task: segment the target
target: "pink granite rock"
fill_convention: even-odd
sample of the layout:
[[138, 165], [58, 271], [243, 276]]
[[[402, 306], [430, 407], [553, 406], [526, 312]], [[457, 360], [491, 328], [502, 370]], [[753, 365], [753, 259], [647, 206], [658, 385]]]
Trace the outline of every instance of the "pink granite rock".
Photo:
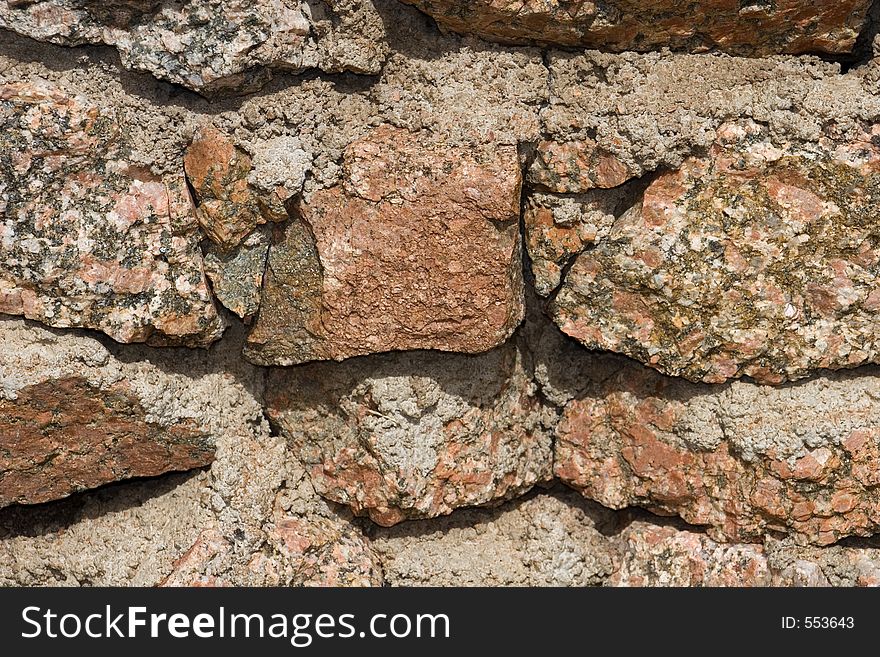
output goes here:
[[847, 368], [880, 360], [880, 284], [880, 219], [875, 209], [880, 201], [880, 148], [875, 144], [880, 127], [871, 127], [856, 141], [841, 141], [830, 133], [813, 144], [774, 143], [759, 124], [743, 121], [722, 125], [708, 157], [690, 157], [679, 170], [662, 174], [645, 192], [643, 202], [618, 219], [606, 239], [576, 260], [550, 310], [562, 330], [588, 347], [617, 351], [669, 374], [714, 384], [746, 375], [769, 385], [798, 379], [823, 369]]
[[203, 272], [199, 229], [183, 175], [158, 176], [127, 161], [126, 125], [119, 123], [113, 111], [80, 96], [71, 96], [50, 83], [0, 84], [0, 221], [0, 312], [34, 319], [54, 327], [80, 327], [101, 330], [118, 341], [205, 346], [219, 338], [225, 326], [216, 312]]

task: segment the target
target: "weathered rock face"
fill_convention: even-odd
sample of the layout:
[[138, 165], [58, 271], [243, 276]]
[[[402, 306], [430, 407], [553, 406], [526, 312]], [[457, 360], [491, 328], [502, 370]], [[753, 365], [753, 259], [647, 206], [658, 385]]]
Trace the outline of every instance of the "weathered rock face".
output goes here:
[[288, 199], [274, 195], [263, 197], [248, 183], [253, 167], [251, 158], [244, 152], [236, 147], [229, 137], [211, 126], [204, 126], [198, 131], [183, 157], [186, 175], [195, 192], [198, 205], [196, 216], [207, 237], [226, 252], [238, 245], [257, 225], [270, 221], [283, 221], [289, 218], [283, 203]]
[[[258, 551], [250, 555], [245, 567], [250, 583], [265, 586], [318, 586], [322, 587], [383, 586], [381, 563], [368, 541], [357, 528], [342, 518], [333, 517], [286, 515], [276, 510], [273, 527], [266, 536], [270, 549]], [[163, 587], [218, 586], [231, 586], [242, 575], [229, 572], [231, 565], [235, 563], [234, 544], [217, 529], [207, 529], [202, 532], [190, 548], [174, 562], [173, 570], [158, 584]]]
[[200, 420], [201, 410], [186, 397], [171, 401], [178, 383], [154, 366], [128, 366], [115, 359], [98, 340], [70, 335], [57, 335], [19, 320], [0, 320], [0, 339], [5, 346], [0, 355], [0, 507], [15, 503], [32, 504], [62, 498], [74, 492], [133, 477], [143, 477], [206, 466], [213, 461], [216, 435]]
[[542, 408], [526, 372], [522, 352], [512, 343], [480, 356], [440, 355], [427, 353], [375, 356], [341, 364], [315, 364], [272, 372], [267, 391], [268, 412], [292, 445], [293, 452], [306, 466], [319, 493], [329, 499], [350, 506], [357, 515], [366, 515], [385, 527], [407, 519], [446, 515], [456, 508], [511, 498], [548, 478], [552, 465], [549, 425], [553, 414]]
[[573, 258], [608, 235], [615, 220], [615, 210], [623, 195], [617, 190], [602, 191], [572, 196], [534, 192], [530, 194], [524, 212], [525, 241], [536, 291], [543, 296], [547, 296], [561, 284], [563, 271]]
[[778, 389], [739, 381], [719, 389], [667, 378], [628, 362], [609, 357], [592, 365], [588, 389], [566, 404], [556, 434], [555, 473], [565, 482], [582, 491], [584, 495], [614, 509], [637, 505], [662, 513], [678, 514], [691, 524], [708, 526], [710, 536], [724, 540], [759, 540], [768, 532], [791, 534], [798, 542], [828, 545], [850, 535], [871, 535], [880, 527], [880, 500], [874, 463], [880, 451], [877, 417], [880, 389], [876, 371], [833, 375]]
[[152, 476], [175, 470], [186, 470], [207, 465], [213, 460], [213, 446], [208, 436], [193, 423], [182, 418], [168, 428], [146, 421], [146, 414], [136, 397], [123, 382], [101, 389], [91, 385], [82, 377], [69, 376], [23, 387], [12, 401], [0, 401], [0, 496], [0, 507], [15, 503], [37, 503], [57, 499], [77, 491], [96, 487], [122, 478]]
[[402, 0], [430, 14], [442, 26], [448, 29], [506, 43], [532, 43], [584, 47], [615, 51], [633, 50], [643, 52], [668, 47], [675, 50], [702, 51], [713, 49], [744, 55], [817, 52], [844, 53], [851, 50], [865, 22], [870, 4], [868, 0], [821, 1], [783, 0], [776, 2], [725, 0], [703, 0], [685, 5], [673, 0], [612, 0], [596, 2], [526, 0], [514, 2], [509, 0]]
[[613, 572], [614, 547], [602, 532], [615, 521], [612, 512], [584, 500], [571, 490], [558, 490], [509, 503], [497, 509], [462, 510], [449, 517], [374, 530], [371, 537], [374, 548], [382, 558], [386, 584], [396, 586], [594, 586], [602, 583]]
[[745, 375], [771, 385], [801, 378], [824, 368], [843, 368], [876, 361], [880, 352], [876, 327], [880, 305], [880, 220], [875, 208], [880, 200], [880, 152], [873, 141], [880, 128], [871, 128], [858, 140], [840, 144], [826, 137], [808, 146], [798, 147], [768, 140], [765, 129], [749, 121], [722, 125], [708, 158], [689, 158], [679, 170], [662, 175], [646, 190], [643, 202], [618, 220], [605, 241], [577, 258], [550, 310], [563, 331], [590, 347], [625, 353], [665, 373], [714, 384]]
[[771, 586], [773, 582], [772, 574], [762, 546], [750, 544], [719, 544], [704, 534], [636, 520], [626, 527], [615, 539], [618, 557], [616, 570], [605, 582], [605, 586], [743, 587]]
[[530, 183], [548, 191], [560, 193], [582, 193], [594, 189], [607, 189], [620, 186], [638, 174], [613, 154], [599, 148], [593, 140], [562, 142], [542, 141], [536, 147], [535, 158], [529, 170], [528, 178]]
[[[0, 320], [0, 454], [36, 454], [43, 451], [41, 481], [46, 491], [50, 482], [92, 485], [156, 472], [135, 467], [163, 463], [168, 470], [189, 466], [180, 439], [195, 434], [194, 444], [208, 446], [211, 468], [190, 474], [107, 486], [33, 509], [15, 505], [0, 510], [0, 584], [124, 585], [382, 585], [377, 557], [348, 513], [335, 513], [315, 492], [300, 464], [289, 456], [283, 439], [271, 434], [260, 404], [264, 373], [240, 359], [244, 328], [235, 324], [228, 337], [209, 351], [106, 345], [92, 336], [55, 332], [16, 319]], [[6, 495], [17, 472], [0, 459], [0, 494]], [[45, 430], [55, 443], [25, 440]], [[6, 429], [9, 416], [19, 419], [11, 435]], [[70, 388], [77, 375], [86, 380]], [[96, 474], [109, 476], [98, 483]]]
[[0, 253], [0, 312], [37, 320], [54, 327], [81, 327], [101, 330], [119, 342], [179, 343], [193, 346], [206, 345], [220, 337], [224, 327], [214, 307], [202, 269], [198, 226], [183, 175], [158, 176], [127, 161], [126, 125], [118, 123], [112, 109], [102, 108], [82, 97], [68, 95], [55, 85], [39, 83], [0, 84]]
[[821, 548], [796, 546], [789, 541], [770, 540], [764, 544], [727, 544], [719, 543], [693, 529], [684, 529], [669, 525], [660, 525], [648, 520], [634, 520], [611, 539], [616, 568], [603, 584], [607, 586], [632, 586], [647, 587], [666, 586], [805, 587], [847, 586], [872, 587], [880, 586], [880, 564], [877, 548], [872, 546], [848, 547], [836, 546]]
[[371, 73], [378, 72], [387, 52], [381, 19], [370, 2], [359, 0], [334, 0], [317, 4], [290, 0], [274, 0], [257, 4], [238, 0], [198, 0], [183, 2], [113, 0], [109, 2], [70, 0], [39, 0], [23, 2], [5, 0], [0, 6], [0, 27], [40, 40], [67, 45], [102, 43], [116, 47], [125, 67], [151, 72], [156, 77], [206, 94], [228, 89], [246, 91], [261, 87], [270, 77], [273, 69], [300, 71], [314, 66], [329, 71], [350, 70]]
[[523, 317], [523, 290], [518, 224], [521, 175], [515, 146], [497, 145], [480, 149], [450, 148], [423, 134], [382, 126], [346, 149], [343, 184], [316, 193], [300, 206], [299, 216], [277, 231], [269, 255], [262, 307], [245, 353], [254, 363], [285, 365], [396, 350], [432, 349], [472, 353], [485, 351], [507, 340]]
[[224, 252], [221, 248], [211, 245], [205, 251], [205, 268], [206, 274], [212, 285], [212, 291], [219, 302], [240, 317], [245, 318], [253, 316], [259, 308], [261, 299], [261, 290], [269, 247], [269, 239], [268, 232], [264, 230], [255, 230], [236, 248], [230, 252]]

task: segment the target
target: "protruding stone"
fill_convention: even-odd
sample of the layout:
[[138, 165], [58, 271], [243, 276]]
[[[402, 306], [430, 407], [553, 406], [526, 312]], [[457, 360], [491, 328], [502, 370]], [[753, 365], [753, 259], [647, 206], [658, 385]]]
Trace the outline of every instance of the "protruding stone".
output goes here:
[[823, 369], [847, 368], [880, 360], [880, 246], [876, 237], [880, 226], [880, 149], [875, 143], [880, 126], [855, 141], [837, 142], [831, 134], [810, 145], [780, 144], [766, 137], [766, 129], [746, 121], [722, 125], [708, 157], [689, 158], [679, 170], [661, 175], [645, 192], [644, 200], [616, 222], [608, 238], [576, 260], [550, 310], [562, 330], [588, 347], [621, 352], [666, 373], [715, 384], [746, 375], [769, 385], [798, 379]]
[[254, 91], [271, 78], [273, 69], [300, 71], [314, 66], [330, 72], [346, 70], [378, 74], [388, 50], [381, 19], [372, 3], [361, 0], [331, 0], [320, 4], [287, 0], [273, 0], [257, 3], [234, 0], [191, 0], [183, 3], [119, 0], [84, 2], [77, 0], [36, 0], [0, 3], [0, 27], [32, 38], [65, 45], [102, 44], [115, 46], [125, 67], [150, 72], [156, 77], [208, 95], [223, 90]]
[[[205, 466], [213, 462], [215, 438], [198, 420], [200, 410], [175, 395], [172, 378], [153, 365], [126, 366], [115, 359], [96, 339], [69, 335], [57, 336], [47, 330], [27, 325], [20, 320], [0, 320], [0, 341], [5, 345], [0, 355], [0, 506], [40, 503], [65, 497], [72, 493], [133, 477], [147, 477]], [[164, 396], [175, 397], [173, 405]]]
[[223, 250], [230, 250], [239, 244], [257, 225], [270, 221], [283, 221], [288, 218], [283, 199], [271, 194], [263, 196], [251, 187], [249, 181], [252, 171], [252, 160], [244, 151], [236, 147], [230, 137], [212, 126], [203, 126], [195, 135], [184, 156], [184, 165], [188, 181], [195, 191], [199, 224], [210, 239]]
[[347, 505], [358, 515], [368, 515], [378, 524], [389, 526], [408, 518], [426, 518], [450, 513], [452, 509], [510, 499], [549, 477], [551, 468], [550, 412], [541, 406], [517, 345], [509, 343], [487, 354], [476, 356], [419, 353], [372, 356], [340, 364], [320, 363], [272, 372], [267, 391], [269, 415], [287, 437], [295, 454], [307, 466], [316, 490], [326, 498]]
[[548, 191], [560, 193], [582, 193], [594, 189], [607, 189], [619, 186], [641, 173], [631, 169], [613, 154], [603, 150], [590, 140], [563, 143], [543, 141], [538, 144], [533, 162], [529, 170], [528, 178], [530, 183]]
[[269, 239], [265, 230], [256, 230], [235, 249], [227, 254], [214, 245], [209, 246], [205, 254], [205, 265], [206, 273], [211, 282], [214, 295], [222, 305], [244, 319], [252, 316], [260, 309], [261, 291], [269, 246]]
[[523, 317], [523, 291], [518, 223], [521, 177], [516, 146], [495, 145], [469, 149], [451, 148], [424, 133], [414, 133], [384, 125], [349, 146], [345, 154], [343, 184], [315, 193], [301, 204], [296, 217], [276, 231], [270, 251], [261, 311], [245, 354], [257, 364], [286, 365], [398, 350], [432, 349], [471, 353], [484, 352], [508, 339]]
[[[880, 380], [875, 370], [833, 374], [780, 389], [739, 381], [720, 388], [668, 378], [624, 359], [608, 356], [583, 363], [584, 389], [566, 404], [556, 432], [555, 475], [593, 500], [614, 509], [638, 506], [664, 514], [677, 514], [691, 524], [707, 526], [710, 536], [717, 540], [755, 541], [769, 534], [789, 534], [800, 543], [829, 545], [849, 536], [868, 536], [880, 531], [880, 478], [874, 466], [880, 456]], [[569, 359], [563, 366], [575, 367]]]
[[536, 291], [543, 296], [549, 296], [561, 283], [563, 271], [573, 258], [608, 235], [615, 219], [614, 212], [623, 195], [617, 190], [603, 190], [575, 196], [566, 196], [534, 192], [530, 195], [524, 213], [525, 239]]
[[470, 34], [505, 43], [555, 45], [616, 51], [634, 50], [642, 52], [664, 48], [697, 52], [715, 49], [742, 55], [799, 54], [815, 52], [849, 53], [866, 22], [871, 0], [778, 0], [774, 2], [741, 0], [702, 0], [687, 4], [671, 0], [608, 0], [601, 2], [526, 0], [402, 0], [430, 14], [441, 26], [459, 33]]
[[129, 162], [126, 125], [119, 123], [113, 111], [78, 96], [70, 96], [50, 83], [0, 84], [0, 261], [0, 312], [37, 320], [54, 327], [80, 327], [101, 330], [117, 341], [206, 345], [221, 337], [224, 326], [214, 307], [202, 269], [199, 229], [183, 175], [158, 176]]

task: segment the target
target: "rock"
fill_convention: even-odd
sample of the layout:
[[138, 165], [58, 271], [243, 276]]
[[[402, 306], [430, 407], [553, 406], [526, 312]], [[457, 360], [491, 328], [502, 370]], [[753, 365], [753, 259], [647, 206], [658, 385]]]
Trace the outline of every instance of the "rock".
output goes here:
[[[568, 355], [558, 364], [580, 378], [584, 387], [565, 404], [556, 432], [554, 471], [560, 479], [601, 504], [616, 509], [637, 505], [662, 514], [676, 514], [693, 525], [705, 525], [714, 540], [756, 541], [771, 533], [790, 536], [800, 544], [829, 545], [849, 536], [868, 536], [880, 530], [880, 498], [874, 465], [880, 454], [880, 431], [876, 420], [880, 395], [878, 372], [840, 373], [779, 388], [738, 381], [720, 388], [668, 378], [620, 358], [585, 359], [577, 366]], [[559, 381], [552, 367], [542, 376]]]
[[530, 194], [524, 212], [525, 241], [536, 291], [543, 296], [548, 296], [560, 285], [563, 272], [576, 256], [608, 235], [615, 220], [615, 211], [624, 194], [617, 190], [599, 190], [576, 196], [568, 196], [535, 192]]
[[250, 318], [260, 309], [261, 291], [269, 247], [269, 238], [266, 231], [256, 229], [233, 251], [226, 253], [214, 245], [210, 245], [205, 252], [205, 267], [206, 273], [211, 282], [214, 295], [222, 305], [242, 318]]
[[386, 584], [393, 586], [591, 586], [600, 585], [612, 571], [613, 550], [610, 542], [602, 533], [613, 520], [611, 512], [581, 499], [573, 491], [561, 489], [508, 503], [497, 509], [460, 510], [451, 516], [431, 521], [421, 521], [387, 529], [374, 529], [371, 542], [383, 561]]
[[[340, 518], [288, 516], [276, 514], [273, 528], [268, 535], [269, 548], [251, 554], [246, 565], [249, 580], [263, 586], [382, 586], [384, 582], [380, 563], [369, 542], [356, 527]], [[231, 586], [231, 580], [226, 572], [235, 561], [234, 546], [218, 530], [205, 530], [191, 547], [175, 562], [173, 571], [161, 581], [161, 587], [211, 586]]]
[[319, 363], [271, 372], [267, 390], [267, 413], [290, 443], [293, 454], [304, 463], [319, 494], [331, 500], [350, 506], [356, 515], [366, 515], [385, 527], [409, 518], [426, 518], [450, 513], [453, 509], [509, 499], [548, 479], [552, 465], [549, 425], [554, 418], [542, 406], [525, 369], [524, 356], [515, 344], [509, 343], [481, 356], [441, 355], [426, 352], [372, 356], [339, 364]]
[[[166, 441], [197, 428], [215, 456], [210, 469], [111, 485], [37, 507], [15, 505], [0, 509], [0, 585], [208, 586], [275, 585], [382, 585], [382, 575], [375, 553], [348, 513], [334, 511], [316, 494], [300, 464], [289, 455], [283, 438], [272, 434], [261, 409], [265, 372], [246, 363], [240, 356], [245, 330], [239, 322], [230, 327], [229, 334], [210, 351], [120, 346], [77, 332], [55, 332], [15, 319], [0, 319], [0, 418], [11, 408], [20, 414], [40, 407], [24, 406], [22, 395], [40, 385], [45, 389], [80, 373], [99, 394], [75, 399], [95, 410], [115, 402], [126, 389], [143, 410], [138, 443], [122, 443], [117, 451], [110, 440], [96, 446], [120, 463], [113, 480], [139, 475], [120, 459], [139, 447], [149, 457], [158, 453], [157, 435]], [[48, 486], [54, 475], [48, 465], [63, 464], [94, 451], [90, 436], [123, 437], [132, 419], [118, 412], [114, 415], [90, 415], [84, 432], [68, 422], [67, 452], [44, 457], [43, 484]], [[64, 407], [57, 405], [52, 420], [61, 427]], [[100, 464], [83, 472], [84, 477], [103, 471]], [[10, 435], [1, 418], [0, 443]], [[6, 476], [6, 464], [0, 456], [0, 477]], [[14, 449], [28, 447], [22, 440]], [[8, 490], [4, 478], [0, 490]]]
[[229, 136], [211, 126], [204, 126], [198, 130], [184, 156], [184, 163], [187, 179], [194, 190], [198, 205], [196, 213], [200, 225], [209, 239], [225, 251], [233, 249], [259, 224], [269, 221], [285, 221], [288, 217], [284, 204], [288, 197], [279, 189], [280, 196], [269, 194], [263, 196], [250, 186], [249, 179], [252, 174], [252, 161], [248, 154], [236, 147]]
[[213, 459], [213, 444], [195, 423], [183, 418], [169, 427], [147, 421], [145, 411], [127, 384], [121, 382], [102, 389], [91, 385], [82, 377], [72, 375], [22, 387], [11, 401], [0, 400], [0, 500], [0, 507], [15, 503], [33, 504], [61, 498], [71, 493], [99, 486], [122, 478], [154, 476], [176, 470], [187, 470], [208, 465]]
[[536, 147], [534, 159], [528, 173], [528, 179], [530, 183], [548, 191], [560, 193], [583, 193], [595, 188], [606, 189], [617, 187], [639, 175], [640, 171], [631, 169], [613, 154], [600, 148], [591, 140], [564, 143], [547, 141], [540, 142]]
[[345, 154], [343, 184], [316, 192], [302, 203], [294, 220], [276, 230], [269, 256], [261, 309], [245, 353], [254, 364], [289, 365], [315, 360], [340, 360], [358, 355], [399, 350], [432, 349], [471, 353], [484, 352], [508, 339], [523, 317], [523, 291], [518, 223], [521, 178], [516, 147], [504, 145], [469, 149], [448, 147], [426, 135], [383, 125], [349, 146]]
[[797, 546], [789, 540], [768, 540], [766, 550], [769, 563], [774, 572], [774, 586], [817, 586], [876, 587], [880, 586], [880, 554], [876, 539], [861, 539], [857, 541], [850, 541], [848, 546], [833, 546], [821, 548]]
[[211, 517], [197, 538], [175, 563], [160, 585], [170, 586], [382, 586], [383, 579], [378, 557], [347, 511], [339, 512], [318, 497], [301, 464], [289, 454], [284, 438], [269, 434], [268, 424], [262, 421], [256, 432], [220, 443], [217, 460], [211, 470]]
[[764, 128], [749, 120], [722, 125], [708, 157], [690, 157], [679, 170], [660, 175], [646, 190], [643, 201], [619, 219], [603, 243], [578, 257], [549, 310], [563, 331], [588, 347], [617, 351], [669, 374], [714, 384], [747, 375], [762, 383], [777, 384], [802, 378], [822, 369], [847, 368], [879, 360], [880, 344], [877, 323], [880, 308], [878, 222], [874, 209], [880, 200], [880, 151], [873, 141], [880, 132], [877, 126], [856, 141], [836, 142], [831, 134], [802, 147], [769, 139]]
[[613, 539], [618, 548], [616, 570], [605, 582], [606, 586], [656, 587], [661, 586], [688, 587], [763, 587], [772, 585], [772, 574], [762, 546], [747, 544], [720, 544], [701, 533], [658, 525], [643, 521], [634, 521]]
[[97, 339], [73, 335], [59, 335], [18, 320], [0, 320], [0, 336], [5, 347], [0, 355], [0, 506], [41, 503], [112, 482], [133, 477], [145, 477], [206, 466], [213, 461], [216, 436], [200, 419], [205, 411], [175, 390], [178, 383], [155, 365], [127, 365], [113, 357]]
[[0, 84], [0, 253], [4, 265], [0, 275], [0, 312], [35, 319], [56, 328], [79, 327], [101, 330], [118, 341], [205, 346], [219, 338], [225, 328], [216, 311], [204, 276], [194, 209], [182, 175], [158, 176], [128, 161], [127, 125], [118, 121], [113, 111], [79, 96], [71, 96], [48, 82]]
[[205, 587], [228, 586], [228, 582], [211, 573], [211, 562], [219, 555], [226, 555], [232, 547], [219, 530], [212, 529], [201, 531], [194, 543], [174, 562], [172, 571], [159, 582], [160, 587]]
[[634, 586], [645, 587], [668, 586], [779, 587], [878, 586], [878, 550], [868, 546], [851, 547], [833, 546], [820, 548], [796, 546], [789, 541], [768, 540], [767, 544], [720, 544], [694, 528], [681, 528], [675, 525], [661, 525], [648, 519], [633, 521], [611, 539], [615, 555], [615, 571], [605, 582], [605, 586]]
[[715, 49], [738, 54], [757, 56], [784, 53], [800, 54], [813, 52], [846, 53], [851, 51], [860, 32], [866, 23], [870, 0], [819, 1], [781, 0], [771, 3], [760, 1], [704, 0], [686, 5], [670, 0], [609, 0], [605, 2], [539, 1], [512, 2], [503, 0], [404, 0], [432, 16], [443, 28], [505, 43], [555, 45], [616, 51], [633, 50], [643, 52], [665, 48], [698, 52]]
[[0, 27], [39, 40], [66, 45], [101, 44], [115, 46], [125, 67], [150, 72], [156, 77], [208, 95], [227, 90], [246, 92], [256, 90], [271, 78], [273, 70], [301, 71], [315, 66], [329, 72], [346, 70], [378, 74], [388, 50], [381, 18], [369, 0], [335, 0], [320, 4], [287, 0], [273, 0], [257, 4], [235, 0], [193, 0], [183, 3], [123, 0], [98, 3], [75, 0], [35, 0], [31, 2], [7, 2], [0, 6]]
[[294, 582], [298, 585], [327, 587], [352, 586], [382, 586], [384, 582], [380, 560], [370, 543], [359, 529], [342, 517], [331, 515], [322, 517], [316, 514], [305, 516], [291, 515], [276, 509], [274, 528], [269, 534], [270, 543], [274, 546], [279, 556], [273, 560], [256, 554], [249, 566], [253, 570], [264, 570], [267, 574], [266, 584], [271, 585]]

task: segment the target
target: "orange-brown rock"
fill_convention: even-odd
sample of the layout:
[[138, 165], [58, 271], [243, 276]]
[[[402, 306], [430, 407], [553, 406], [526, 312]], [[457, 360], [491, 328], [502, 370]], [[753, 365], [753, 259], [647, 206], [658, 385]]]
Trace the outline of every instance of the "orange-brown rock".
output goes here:
[[578, 0], [402, 0], [430, 14], [443, 28], [506, 43], [573, 46], [615, 51], [646, 51], [664, 48], [697, 52], [715, 49], [737, 54], [757, 56], [782, 53], [799, 54], [812, 52], [845, 53], [850, 51], [866, 21], [871, 0], [779, 0], [772, 2], [761, 0], [702, 0], [686, 3], [669, 0], [607, 0], [603, 2], [585, 2]]
[[223, 249], [230, 249], [236, 246], [258, 225], [267, 221], [282, 221], [288, 219], [283, 200], [271, 194], [263, 198], [250, 185], [248, 179], [253, 167], [251, 158], [242, 150], [236, 147], [229, 136], [211, 126], [204, 126], [198, 130], [184, 156], [184, 164], [187, 177], [195, 192], [198, 205], [196, 215], [200, 225], [210, 239]]
[[72, 376], [26, 386], [18, 390], [15, 400], [0, 400], [0, 506], [18, 503], [34, 504], [60, 498], [75, 492], [131, 477], [155, 476], [169, 471], [190, 469], [207, 465], [213, 460], [214, 450], [209, 437], [192, 422], [183, 420], [166, 427], [147, 420], [145, 410], [124, 381], [102, 389], [80, 377]]
[[670, 379], [631, 362], [611, 358], [592, 363], [593, 382], [566, 404], [556, 433], [555, 474], [588, 497], [614, 509], [637, 505], [662, 514], [677, 514], [690, 523], [707, 526], [713, 539], [755, 541], [770, 533], [790, 534], [797, 542], [828, 545], [852, 535], [867, 536], [880, 530], [880, 477], [875, 466], [880, 455], [879, 390], [877, 372], [833, 374], [784, 388], [773, 388], [739, 381], [720, 388]]
[[398, 350], [427, 349], [473, 353], [486, 351], [508, 339], [523, 317], [523, 291], [518, 223], [521, 177], [516, 146], [495, 144], [469, 149], [451, 147], [427, 133], [414, 133], [384, 125], [349, 146], [345, 152], [343, 184], [315, 193], [300, 206], [297, 217], [278, 229], [270, 251], [261, 308], [245, 354], [257, 364], [287, 365]]
[[472, 356], [423, 352], [370, 356], [342, 363], [316, 363], [288, 369], [273, 369], [267, 389], [268, 413], [310, 475], [315, 488], [325, 498], [350, 506], [357, 515], [367, 515], [378, 524], [389, 526], [406, 519], [445, 515], [459, 507], [479, 505], [515, 497], [550, 477], [552, 466], [550, 427], [555, 415], [541, 405], [526, 369], [525, 356], [515, 344], [508, 343], [484, 355]]

